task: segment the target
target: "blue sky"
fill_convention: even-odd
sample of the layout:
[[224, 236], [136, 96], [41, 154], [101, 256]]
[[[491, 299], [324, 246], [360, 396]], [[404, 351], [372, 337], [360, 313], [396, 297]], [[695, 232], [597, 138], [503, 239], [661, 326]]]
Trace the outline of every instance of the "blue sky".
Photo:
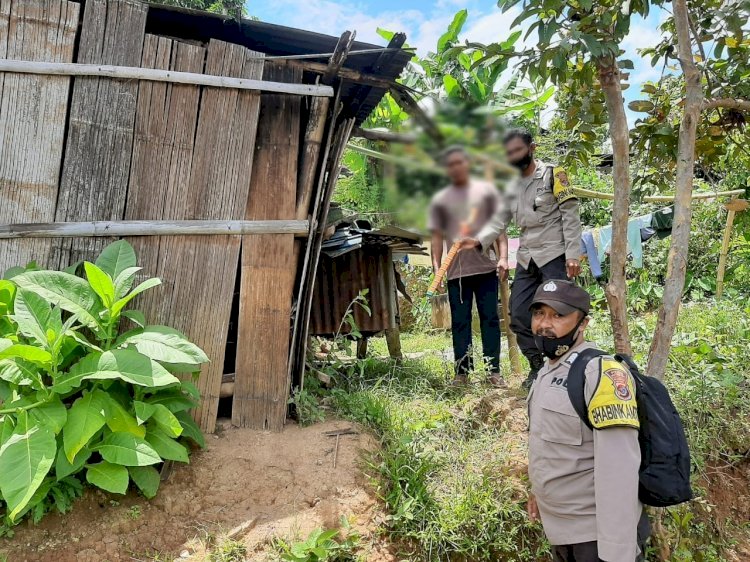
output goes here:
[[[380, 44], [385, 42], [376, 33], [377, 27], [406, 32], [408, 44], [416, 48], [422, 54], [434, 49], [438, 38], [443, 33], [456, 11], [464, 8], [468, 9], [469, 15], [462, 38], [485, 43], [502, 40], [508, 36], [510, 24], [519, 12], [518, 6], [503, 15], [494, 0], [361, 0], [354, 1], [333, 0], [252, 0], [247, 3], [249, 13], [265, 21], [338, 36], [345, 30], [356, 30], [358, 40]], [[626, 102], [639, 98], [641, 84], [645, 81], [658, 79], [661, 68], [652, 69], [648, 60], [641, 60], [635, 49], [655, 44], [659, 39], [658, 24], [667, 17], [664, 12], [653, 11], [646, 20], [639, 18], [634, 22], [629, 36], [622, 46], [635, 64], [635, 69], [631, 72], [630, 87], [625, 93]], [[637, 115], [628, 112], [631, 126]], [[527, 41], [534, 41], [533, 33]]]

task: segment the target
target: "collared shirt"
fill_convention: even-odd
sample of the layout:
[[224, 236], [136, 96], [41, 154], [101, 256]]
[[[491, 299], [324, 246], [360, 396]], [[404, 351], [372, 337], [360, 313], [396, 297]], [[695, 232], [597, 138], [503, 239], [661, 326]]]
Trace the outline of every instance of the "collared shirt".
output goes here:
[[[428, 230], [442, 233], [448, 248], [461, 237], [461, 225], [469, 218], [472, 209], [476, 209], [477, 213], [473, 225], [474, 231], [480, 230], [490, 219], [500, 206], [500, 193], [492, 183], [472, 178], [467, 186], [459, 187], [452, 185], [446, 187], [433, 196], [428, 213]], [[457, 254], [447, 272], [447, 279], [452, 279], [493, 272], [496, 268], [496, 259], [477, 249], [463, 250]]]
[[485, 252], [500, 233], [505, 232], [512, 219], [520, 229], [521, 234], [517, 260], [522, 267], [528, 268], [531, 260], [540, 268], [559, 256], [565, 255], [566, 259], [579, 259], [581, 255], [581, 226], [579, 214], [578, 201], [568, 184], [568, 178], [564, 170], [537, 160], [535, 172], [530, 176], [517, 178], [509, 187], [506, 193], [505, 201], [477, 237]]
[[[547, 361], [538, 374], [528, 397], [529, 421], [529, 476], [547, 538], [555, 546], [597, 541], [600, 559], [607, 562], [633, 562], [638, 554], [637, 527], [643, 506], [638, 499], [638, 475], [641, 459], [637, 430], [630, 427], [612, 427], [592, 431], [583, 423], [570, 402], [567, 389], [567, 378], [571, 365], [580, 351], [594, 346], [585, 342], [574, 347], [553, 364]], [[585, 396], [588, 404], [599, 385], [602, 361], [598, 358], [589, 362], [585, 370]]]

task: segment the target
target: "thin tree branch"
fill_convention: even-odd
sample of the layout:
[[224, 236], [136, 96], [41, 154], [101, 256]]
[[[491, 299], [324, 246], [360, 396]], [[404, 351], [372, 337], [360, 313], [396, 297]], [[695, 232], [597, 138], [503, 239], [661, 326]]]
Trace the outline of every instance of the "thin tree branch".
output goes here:
[[703, 104], [703, 110], [706, 110], [718, 108], [733, 109], [745, 112], [750, 112], [750, 100], [739, 99], [735, 98], [716, 98], [718, 99], [706, 100]]

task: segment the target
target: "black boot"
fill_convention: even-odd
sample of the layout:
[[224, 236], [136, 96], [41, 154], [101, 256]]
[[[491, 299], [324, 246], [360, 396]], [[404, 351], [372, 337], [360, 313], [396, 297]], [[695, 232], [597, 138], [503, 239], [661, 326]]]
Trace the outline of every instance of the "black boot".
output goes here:
[[526, 380], [522, 383], [522, 387], [528, 392], [537, 376], [538, 373], [544, 364], [544, 359], [541, 353], [535, 352], [524, 353], [524, 354], [529, 362], [530, 370]]

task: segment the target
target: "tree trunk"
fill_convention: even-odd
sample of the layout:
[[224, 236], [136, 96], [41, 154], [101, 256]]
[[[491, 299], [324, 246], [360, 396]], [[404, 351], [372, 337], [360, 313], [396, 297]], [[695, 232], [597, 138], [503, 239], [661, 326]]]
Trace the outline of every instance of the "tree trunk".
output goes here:
[[683, 115], [679, 132], [676, 177], [676, 190], [673, 225], [664, 294], [649, 355], [648, 373], [662, 380], [666, 369], [672, 337], [675, 329], [685, 282], [691, 224], [693, 180], [695, 157], [696, 129], [704, 99], [700, 75], [693, 56], [688, 12], [686, 0], [674, 0], [673, 9], [678, 45], [678, 56], [685, 80], [686, 88], [686, 96]]
[[611, 318], [615, 348], [618, 353], [631, 354], [631, 350], [627, 320], [626, 296], [627, 292], [625, 273], [627, 254], [627, 225], [629, 217], [629, 205], [631, 186], [629, 171], [629, 132], [621, 87], [619, 70], [614, 57], [599, 58], [597, 62], [600, 83], [606, 102], [613, 154], [613, 172], [614, 194], [612, 228], [612, 240], [610, 254], [610, 279], [605, 291]]

